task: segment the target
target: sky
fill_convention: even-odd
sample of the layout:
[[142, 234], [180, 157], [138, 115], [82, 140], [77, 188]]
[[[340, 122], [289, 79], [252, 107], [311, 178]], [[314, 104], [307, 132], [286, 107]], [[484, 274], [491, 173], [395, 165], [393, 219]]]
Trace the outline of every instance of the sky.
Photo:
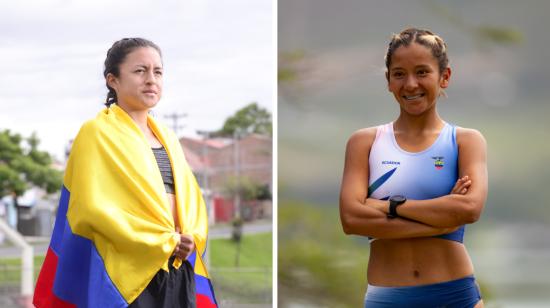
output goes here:
[[76, 135], [83, 122], [94, 117], [102, 109], [107, 91], [102, 73], [106, 52], [116, 40], [126, 37], [142, 37], [153, 41], [163, 50], [164, 82], [163, 97], [153, 112], [156, 118], [169, 126], [173, 123], [164, 115], [175, 113], [186, 114], [179, 124], [184, 126], [177, 135], [196, 136], [196, 130], [215, 130], [221, 128], [225, 119], [253, 101], [273, 113], [275, 66], [273, 29], [273, 8], [271, 0], [167, 0], [163, 1], [143, 0], [95, 1], [47, 0], [2, 1], [0, 5], [0, 109], [0, 130], [9, 129], [26, 137], [35, 131], [41, 140], [40, 149], [50, 152], [58, 159], [63, 159], [66, 143]]

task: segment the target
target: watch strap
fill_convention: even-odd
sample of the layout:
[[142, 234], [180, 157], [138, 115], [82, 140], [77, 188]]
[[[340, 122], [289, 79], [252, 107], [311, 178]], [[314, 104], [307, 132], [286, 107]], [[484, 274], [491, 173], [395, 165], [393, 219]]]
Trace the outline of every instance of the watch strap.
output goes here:
[[399, 217], [398, 213], [397, 212], [397, 207], [406, 202], [406, 197], [399, 195], [394, 196], [390, 197], [389, 202], [390, 200], [388, 215], [387, 213], [388, 218], [395, 218]]

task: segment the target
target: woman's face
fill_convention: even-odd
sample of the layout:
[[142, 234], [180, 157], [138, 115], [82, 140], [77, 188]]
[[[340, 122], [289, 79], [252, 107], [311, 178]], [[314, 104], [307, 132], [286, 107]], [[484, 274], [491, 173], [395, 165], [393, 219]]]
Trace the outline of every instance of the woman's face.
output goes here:
[[162, 94], [163, 76], [162, 60], [157, 50], [151, 47], [140, 47], [129, 53], [119, 67], [119, 76], [117, 77], [109, 73], [107, 79], [108, 83], [117, 92], [117, 103], [123, 107], [133, 111], [140, 110], [148, 110], [154, 107], [160, 99]]
[[402, 46], [395, 50], [391, 60], [391, 64], [388, 74], [388, 88], [393, 94], [400, 106], [401, 110], [413, 115], [419, 115], [434, 108], [438, 97], [442, 88], [447, 88], [451, 72], [450, 68], [446, 68], [440, 75], [437, 59], [433, 57], [431, 50], [424, 46], [414, 42], [407, 46]]

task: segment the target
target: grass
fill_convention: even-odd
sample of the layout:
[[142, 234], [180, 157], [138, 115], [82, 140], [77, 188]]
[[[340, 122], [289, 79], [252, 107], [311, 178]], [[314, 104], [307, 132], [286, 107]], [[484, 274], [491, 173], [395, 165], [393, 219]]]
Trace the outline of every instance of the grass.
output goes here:
[[[13, 285], [18, 285], [21, 279], [21, 258], [0, 259], [0, 286]], [[43, 256], [34, 256], [34, 277], [35, 281], [36, 281], [45, 257]]]
[[[240, 246], [239, 267], [272, 267], [272, 232], [249, 235], [244, 235]], [[210, 242], [211, 247], [210, 256], [211, 267], [236, 267], [236, 258], [239, 245], [230, 239], [215, 239]]]
[[[218, 300], [221, 304], [225, 301], [228, 303], [237, 301], [240, 303], [267, 303], [271, 302], [272, 279], [272, 232], [243, 236], [240, 246], [231, 239], [217, 239], [211, 241], [210, 259], [211, 269], [210, 273]], [[240, 249], [238, 268], [236, 265], [237, 253]]]

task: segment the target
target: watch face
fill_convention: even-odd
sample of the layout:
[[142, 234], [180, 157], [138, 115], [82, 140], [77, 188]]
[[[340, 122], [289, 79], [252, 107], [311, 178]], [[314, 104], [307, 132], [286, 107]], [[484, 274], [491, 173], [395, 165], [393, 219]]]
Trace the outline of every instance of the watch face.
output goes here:
[[398, 202], [398, 203], [406, 201], [406, 198], [404, 196], [400, 195], [395, 195], [390, 198], [390, 201]]

